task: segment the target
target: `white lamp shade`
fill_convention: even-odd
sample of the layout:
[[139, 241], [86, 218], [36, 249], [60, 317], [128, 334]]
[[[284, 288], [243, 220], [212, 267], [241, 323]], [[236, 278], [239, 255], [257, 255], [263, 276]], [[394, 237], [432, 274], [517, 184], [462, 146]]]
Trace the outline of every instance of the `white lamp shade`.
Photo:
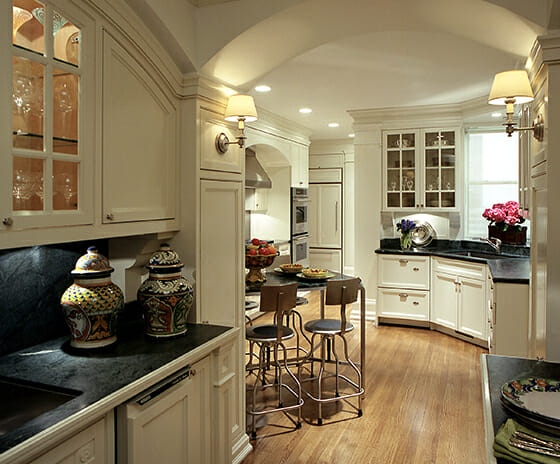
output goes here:
[[506, 99], [515, 99], [515, 103], [519, 104], [531, 102], [534, 98], [527, 72], [523, 70], [514, 70], [499, 73], [495, 75], [488, 101], [489, 104], [498, 105], [506, 105]]
[[223, 118], [228, 121], [237, 121], [241, 117], [245, 118], [246, 123], [247, 122], [257, 121], [257, 113], [253, 97], [248, 95], [234, 95], [229, 98], [227, 107]]

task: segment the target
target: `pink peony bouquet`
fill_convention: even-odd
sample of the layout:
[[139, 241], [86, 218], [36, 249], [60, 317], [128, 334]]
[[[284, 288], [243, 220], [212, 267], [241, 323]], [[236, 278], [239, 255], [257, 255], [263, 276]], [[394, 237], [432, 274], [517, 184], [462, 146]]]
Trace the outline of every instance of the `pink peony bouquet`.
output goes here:
[[519, 206], [518, 202], [514, 201], [509, 201], [505, 203], [495, 203], [491, 208], [485, 209], [482, 215], [485, 218], [493, 225], [505, 231], [509, 229], [520, 231], [521, 229], [520, 223], [521, 225], [525, 220]]

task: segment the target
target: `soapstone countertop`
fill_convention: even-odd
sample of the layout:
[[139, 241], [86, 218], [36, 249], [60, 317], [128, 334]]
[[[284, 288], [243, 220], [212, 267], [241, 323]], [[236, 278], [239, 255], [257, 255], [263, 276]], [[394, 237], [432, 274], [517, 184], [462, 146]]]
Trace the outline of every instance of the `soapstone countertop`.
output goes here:
[[378, 254], [390, 254], [413, 255], [436, 256], [465, 261], [483, 263], [487, 263], [494, 283], [505, 283], [528, 284], [530, 276], [530, 264], [529, 247], [504, 245], [500, 254], [495, 259], [466, 256], [457, 253], [469, 251], [488, 253], [494, 252], [485, 242], [437, 240], [425, 248], [412, 248], [406, 251], [400, 250], [399, 239], [385, 239], [381, 241], [381, 247], [374, 251]]
[[[4, 462], [2, 454], [19, 445], [25, 446], [25, 441], [64, 421], [71, 422], [72, 416], [79, 416], [81, 421], [88, 413], [100, 416], [188, 364], [202, 358], [239, 330], [215, 325], [189, 324], [185, 335], [167, 339], [153, 339], [144, 335], [142, 324], [132, 324], [125, 330], [119, 330], [117, 342], [109, 346], [93, 350], [75, 349], [70, 346], [69, 336], [62, 337], [0, 357], [0, 379], [11, 379], [81, 392], [77, 397], [7, 433], [0, 436], [0, 462]], [[8, 402], [11, 398], [0, 398], [0, 412], [3, 402]]]

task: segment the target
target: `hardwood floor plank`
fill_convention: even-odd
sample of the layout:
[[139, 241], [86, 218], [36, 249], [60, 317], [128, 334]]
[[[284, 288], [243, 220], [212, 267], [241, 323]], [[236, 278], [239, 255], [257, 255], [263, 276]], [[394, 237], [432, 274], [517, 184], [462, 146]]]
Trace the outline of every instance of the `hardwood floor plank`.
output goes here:
[[[257, 440], [253, 441], [254, 450], [242, 464], [269, 463], [313, 463], [338, 464], [364, 463], [373, 464], [404, 463], [424, 464], [433, 463], [481, 464], [485, 462], [485, 451], [480, 370], [480, 354], [488, 351], [479, 347], [431, 330], [385, 325], [377, 328], [368, 325], [366, 332], [367, 341], [366, 394], [363, 404], [363, 416], [359, 417], [348, 407], [334, 402], [324, 407], [327, 418], [323, 426], [312, 425], [308, 420], [316, 418], [316, 406], [307, 399], [303, 411], [304, 422], [301, 430], [294, 430], [290, 421], [281, 414], [268, 415], [268, 424], [257, 430]], [[306, 296], [310, 301], [309, 305], [298, 308], [306, 321], [319, 315], [319, 292], [312, 292]], [[349, 351], [352, 359], [359, 360], [359, 326], [349, 336]], [[254, 324], [269, 323], [266, 315], [257, 319]], [[293, 429], [286, 433], [287, 428], [280, 429], [273, 424], [280, 424]], [[326, 308], [335, 315], [337, 308]]]

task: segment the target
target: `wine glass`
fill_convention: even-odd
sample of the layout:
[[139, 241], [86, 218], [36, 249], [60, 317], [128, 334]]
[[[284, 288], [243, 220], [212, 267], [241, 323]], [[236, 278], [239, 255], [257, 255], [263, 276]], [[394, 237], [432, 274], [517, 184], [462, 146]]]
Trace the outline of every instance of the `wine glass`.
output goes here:
[[62, 115], [61, 127], [62, 125], [61, 134], [64, 137], [66, 134], [66, 114], [73, 110], [72, 104], [72, 100], [71, 91], [70, 87], [67, 82], [63, 81], [58, 81], [56, 85], [54, 90], [55, 94], [55, 109], [63, 114]]
[[18, 128], [16, 132], [20, 133], [27, 129], [27, 115], [30, 110], [33, 97], [33, 84], [31, 79], [27, 76], [20, 72], [16, 71], [13, 76], [13, 87], [12, 100], [17, 109], [18, 116], [23, 117], [23, 127]]

